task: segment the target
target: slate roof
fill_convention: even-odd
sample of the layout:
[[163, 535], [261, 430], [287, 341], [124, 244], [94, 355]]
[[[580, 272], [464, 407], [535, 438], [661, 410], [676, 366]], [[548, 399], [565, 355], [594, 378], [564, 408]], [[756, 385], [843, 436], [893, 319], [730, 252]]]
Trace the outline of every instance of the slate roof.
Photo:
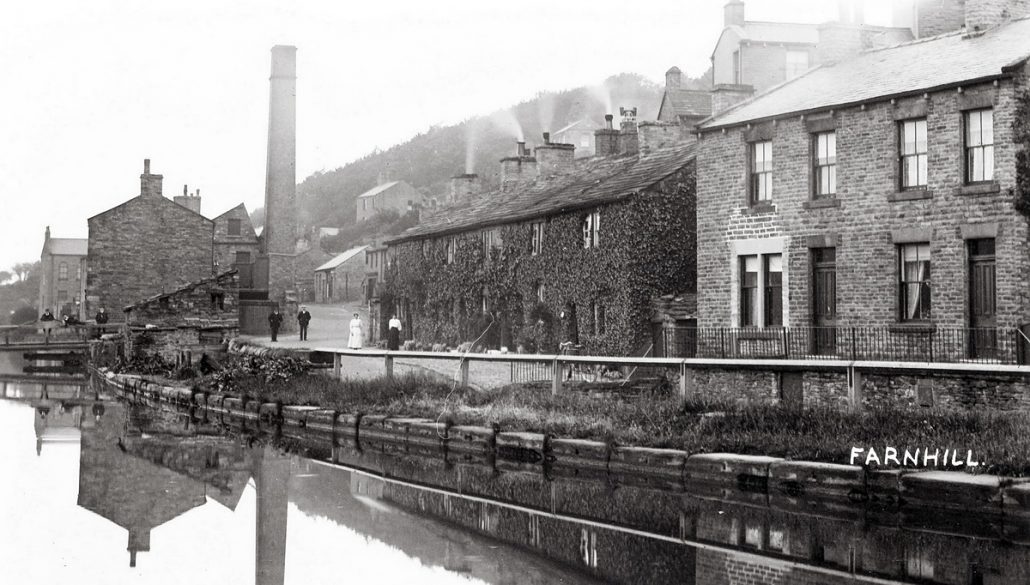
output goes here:
[[230, 275], [237, 273], [238, 269], [234, 268], [216, 275], [185, 284], [177, 289], [171, 291], [155, 294], [149, 297], [131, 305], [125, 306], [123, 310], [127, 312], [152, 302], [157, 301], [164, 297], [170, 297], [177, 294], [188, 291], [207, 284], [216, 284], [222, 279]]
[[357, 197], [360, 198], [372, 197], [376, 195], [386, 191], [400, 183], [400, 181], [390, 181], [377, 186], [365, 192]]
[[49, 252], [53, 255], [86, 256], [88, 252], [88, 239], [66, 238], [49, 238]]
[[710, 116], [712, 113], [712, 101], [710, 92], [702, 90], [678, 89], [667, 89], [665, 95], [673, 111], [676, 116]]
[[495, 190], [476, 197], [471, 204], [444, 208], [386, 243], [391, 244], [432, 236], [468, 231], [494, 225], [508, 224], [613, 202], [626, 198], [657, 183], [687, 165], [695, 157], [696, 143], [692, 143], [658, 150], [642, 156], [600, 157], [581, 159], [565, 174], [543, 180], [539, 179], [522, 188], [509, 192]]
[[370, 246], [364, 245], [362, 246], [354, 247], [334, 257], [325, 263], [316, 268], [315, 271], [330, 270], [336, 268], [342, 264], [368, 248]]
[[1008, 68], [1025, 62], [1030, 55], [1030, 19], [1019, 19], [978, 35], [965, 35], [962, 30], [886, 48], [867, 51], [849, 60], [817, 67], [760, 95], [748, 100], [701, 124], [702, 129], [716, 128], [785, 115], [856, 104], [876, 99], [909, 93], [919, 93], [978, 80], [983, 81], [1002, 76]]

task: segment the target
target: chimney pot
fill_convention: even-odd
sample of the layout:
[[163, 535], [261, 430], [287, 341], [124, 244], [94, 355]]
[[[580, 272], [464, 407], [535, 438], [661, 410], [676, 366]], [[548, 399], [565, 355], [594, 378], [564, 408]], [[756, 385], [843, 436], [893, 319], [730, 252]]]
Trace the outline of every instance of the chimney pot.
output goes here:
[[613, 129], [613, 121], [614, 117], [613, 114], [607, 114], [604, 116], [606, 127], [606, 129], [611, 130]]
[[187, 194], [187, 186], [188, 185], [184, 184], [183, 191], [183, 195], [186, 196]]
[[144, 160], [144, 174], [149, 174], [150, 172], [150, 159], [148, 158]]
[[544, 144], [550, 144], [550, 133], [548, 132], [543, 132], [543, 138]]

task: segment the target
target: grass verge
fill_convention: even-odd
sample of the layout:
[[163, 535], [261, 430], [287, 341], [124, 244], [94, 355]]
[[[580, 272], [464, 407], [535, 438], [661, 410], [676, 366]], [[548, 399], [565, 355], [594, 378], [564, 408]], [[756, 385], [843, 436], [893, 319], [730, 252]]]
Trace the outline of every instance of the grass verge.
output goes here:
[[549, 387], [513, 386], [487, 391], [454, 387], [451, 383], [428, 375], [410, 374], [387, 379], [339, 380], [315, 374], [268, 381], [259, 376], [234, 380], [233, 386], [250, 399], [287, 404], [316, 405], [344, 412], [422, 417], [457, 424], [496, 426], [502, 429], [547, 433], [553, 436], [599, 440], [618, 444], [682, 449], [690, 453], [723, 452], [764, 455], [834, 463], [848, 463], [852, 447], [873, 448], [882, 455], [887, 446], [900, 450], [958, 448], [963, 455], [969, 449], [981, 464], [975, 471], [1006, 475], [1030, 475], [1030, 414], [981, 411], [949, 411], [909, 408], [875, 409], [856, 414], [825, 408], [811, 408], [798, 413], [773, 404], [742, 405], [696, 402], [683, 403], [670, 392], [655, 392], [629, 400], [570, 392], [551, 397]]

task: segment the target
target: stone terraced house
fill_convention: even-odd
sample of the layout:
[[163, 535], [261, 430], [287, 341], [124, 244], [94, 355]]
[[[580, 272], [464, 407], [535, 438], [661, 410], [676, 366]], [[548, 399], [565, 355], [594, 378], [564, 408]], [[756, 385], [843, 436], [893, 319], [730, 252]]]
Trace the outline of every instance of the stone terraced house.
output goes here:
[[694, 141], [683, 125], [654, 122], [637, 125], [631, 118], [623, 119], [621, 131], [612, 128], [610, 115], [606, 127], [595, 132], [595, 158], [574, 159], [575, 145], [551, 143], [547, 135], [532, 155], [521, 142], [515, 156], [502, 159], [501, 188], [478, 194], [474, 174], [454, 177], [455, 204], [423, 219], [422, 223], [387, 242], [389, 262], [379, 300], [384, 311], [395, 309], [409, 337], [424, 343], [457, 343], [479, 339], [487, 346], [552, 351], [563, 341], [577, 342], [591, 354], [642, 354], [652, 350], [652, 301], [662, 295], [694, 291]]
[[[1030, 261], [1027, 218], [1013, 204], [1020, 184], [1026, 191], [1029, 170], [1018, 162], [1017, 153], [1027, 149], [1030, 19], [1006, 19], [1026, 2], [967, 1], [967, 28], [890, 47], [862, 52], [852, 59], [826, 64], [702, 122], [697, 153], [698, 307], [700, 327], [743, 327], [764, 330], [812, 327], [805, 352], [840, 355], [856, 342], [850, 328], [876, 328], [877, 339], [894, 347], [950, 353], [952, 358], [1010, 358], [1018, 341], [1014, 328], [1030, 320]], [[746, 352], [744, 341], [737, 340], [727, 353]], [[1023, 125], [1022, 136], [1014, 133], [1014, 121]]]

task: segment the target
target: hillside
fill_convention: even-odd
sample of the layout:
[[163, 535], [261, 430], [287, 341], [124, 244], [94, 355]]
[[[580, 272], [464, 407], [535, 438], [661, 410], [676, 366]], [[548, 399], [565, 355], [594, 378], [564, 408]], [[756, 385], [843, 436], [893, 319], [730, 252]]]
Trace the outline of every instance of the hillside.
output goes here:
[[[619, 106], [638, 107], [638, 119], [647, 120], [656, 118], [663, 88], [639, 75], [625, 73], [608, 78], [600, 88], [583, 87], [559, 92], [542, 93], [509, 109], [473, 118], [452, 126], [433, 127], [408, 141], [381, 152], [374, 152], [334, 170], [312, 174], [298, 186], [299, 223], [302, 230], [317, 226], [346, 227], [355, 222], [355, 201], [358, 195], [376, 185], [380, 173], [387, 173], [390, 179], [406, 181], [427, 196], [439, 196], [444, 192], [451, 176], [464, 172], [467, 164], [480, 175], [487, 187], [497, 185], [499, 169], [498, 160], [513, 153], [515, 137], [519, 127], [529, 145], [539, 144], [542, 131], [555, 131], [574, 121], [587, 118], [602, 122], [604, 114], [613, 110], [617, 117]], [[689, 80], [690, 85], [701, 88], [707, 84], [701, 80]], [[474, 147], [467, 160], [466, 146], [471, 140]], [[255, 220], [264, 216], [258, 209]]]

